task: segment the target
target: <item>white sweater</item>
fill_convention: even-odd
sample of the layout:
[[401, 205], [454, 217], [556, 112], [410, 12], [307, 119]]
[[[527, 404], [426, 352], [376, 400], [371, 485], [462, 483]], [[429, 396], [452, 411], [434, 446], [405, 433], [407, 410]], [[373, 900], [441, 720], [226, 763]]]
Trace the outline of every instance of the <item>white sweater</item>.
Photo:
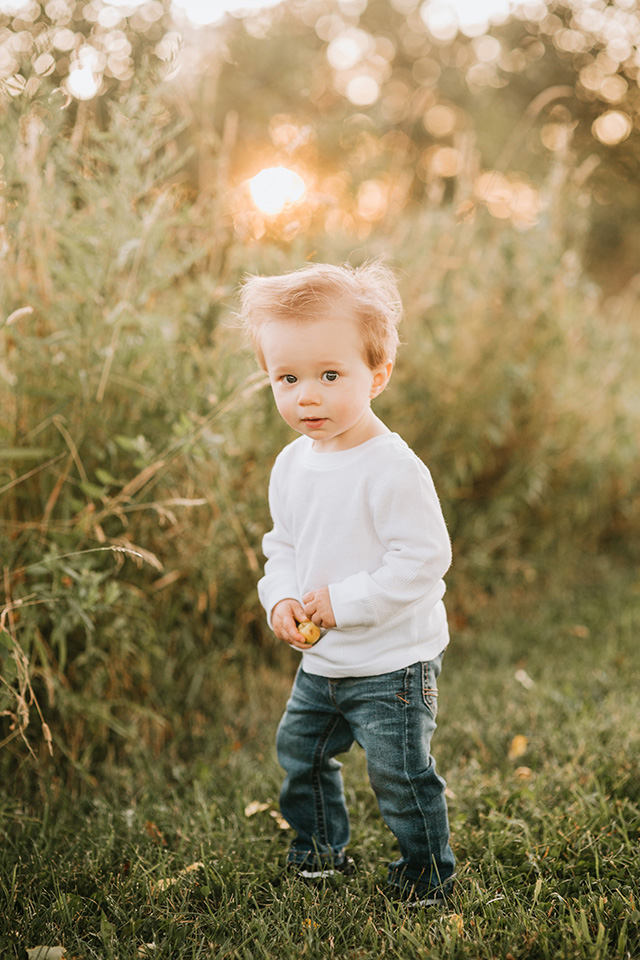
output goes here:
[[337, 627], [326, 632], [315, 646], [302, 653], [305, 672], [330, 678], [372, 676], [401, 669], [419, 661], [432, 659], [446, 647], [449, 637], [443, 598], [445, 586], [442, 578], [452, 562], [450, 542], [430, 471], [396, 433], [381, 435], [346, 451], [317, 453], [310, 439], [302, 435], [282, 450], [273, 467], [268, 494], [274, 529], [264, 536], [265, 574], [258, 584], [259, 596], [269, 618], [278, 601], [289, 598], [300, 600], [306, 592], [328, 586]]

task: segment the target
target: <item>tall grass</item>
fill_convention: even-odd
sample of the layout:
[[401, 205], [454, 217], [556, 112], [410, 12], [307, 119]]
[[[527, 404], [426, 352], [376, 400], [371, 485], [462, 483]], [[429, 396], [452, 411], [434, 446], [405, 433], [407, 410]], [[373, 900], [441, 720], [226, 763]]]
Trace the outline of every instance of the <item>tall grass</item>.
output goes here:
[[462, 562], [469, 559], [475, 571], [503, 568], [538, 554], [548, 558], [596, 552], [612, 537], [638, 542], [638, 464], [635, 437], [640, 411], [633, 373], [639, 346], [632, 324], [605, 312], [596, 291], [582, 276], [577, 254], [552, 227], [550, 211], [525, 235], [480, 215], [475, 226], [454, 225], [425, 214], [411, 227], [400, 262], [407, 273], [408, 320], [404, 333], [408, 346], [399, 364], [396, 385], [402, 398], [396, 418], [392, 391], [388, 411], [412, 444], [432, 464]]
[[[25, 117], [7, 109], [3, 118], [6, 181], [5, 228], [8, 244], [2, 278], [4, 369], [0, 383], [2, 410], [2, 554], [5, 577], [2, 707], [10, 711], [6, 734], [15, 749], [34, 697], [58, 718], [60, 749], [85, 769], [106, 755], [113, 739], [162, 736], [168, 719], [157, 712], [173, 682], [161, 685], [168, 650], [174, 650], [179, 670], [182, 652], [198, 632], [198, 649], [228, 644], [253, 589], [247, 587], [258, 567], [251, 511], [258, 512], [258, 489], [245, 482], [257, 450], [245, 450], [234, 435], [235, 415], [261, 383], [220, 321], [235, 284], [224, 270], [228, 233], [212, 230], [213, 196], [194, 199], [173, 175], [185, 163], [176, 146], [180, 129], [157, 97], [139, 95], [113, 107], [107, 130], [90, 126], [77, 154], [60, 130], [56, 108], [31, 110]], [[13, 709], [20, 663], [29, 663], [30, 688]]]
[[[456, 545], [451, 607], [462, 623], [500, 578], [525, 591], [553, 579], [554, 569], [585, 566], [605, 548], [629, 556], [638, 535], [637, 397], [633, 377], [639, 346], [633, 315], [606, 316], [556, 226], [564, 212], [552, 193], [546, 219], [526, 233], [482, 215], [460, 221], [448, 207], [411, 210], [393, 229], [372, 233], [367, 252], [350, 236], [309, 235], [293, 244], [237, 241], [225, 202], [222, 176], [197, 193], [184, 177], [183, 129], [157, 91], [145, 88], [112, 105], [100, 125], [87, 114], [67, 131], [55, 97], [22, 106], [20, 98], [2, 107], [3, 200], [0, 341], [0, 546], [3, 570], [0, 643], [3, 764], [9, 772], [54, 774], [60, 787], [75, 785], [137, 759], [189, 756], [194, 733], [247, 666], [248, 645], [264, 665], [274, 656], [255, 594], [261, 536], [267, 526], [266, 485], [271, 461], [288, 436], [233, 323], [235, 287], [244, 270], [286, 270], [313, 256], [333, 260], [384, 253], [399, 268], [407, 313], [399, 365], [378, 409], [431, 465]], [[216, 145], [219, 170], [229, 167], [224, 143]], [[38, 762], [20, 767], [30, 748]]]

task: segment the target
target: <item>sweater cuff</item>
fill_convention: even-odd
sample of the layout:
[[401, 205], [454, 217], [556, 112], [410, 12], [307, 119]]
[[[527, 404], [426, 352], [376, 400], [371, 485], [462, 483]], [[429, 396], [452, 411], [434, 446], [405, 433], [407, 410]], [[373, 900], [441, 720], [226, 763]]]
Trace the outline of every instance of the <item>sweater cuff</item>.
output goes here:
[[366, 572], [359, 572], [336, 584], [330, 584], [328, 588], [335, 621], [338, 629], [343, 629], [354, 627], [371, 626], [375, 622], [370, 602], [367, 596], [368, 592], [369, 576]]

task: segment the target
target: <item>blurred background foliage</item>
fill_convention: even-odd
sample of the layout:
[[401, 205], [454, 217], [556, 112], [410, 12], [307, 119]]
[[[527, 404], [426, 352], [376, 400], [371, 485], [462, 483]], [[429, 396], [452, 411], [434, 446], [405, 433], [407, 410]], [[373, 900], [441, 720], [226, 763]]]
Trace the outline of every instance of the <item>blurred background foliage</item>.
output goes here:
[[640, 18], [631, 1], [475, 5], [406, 0], [298, 0], [232, 13], [213, 3], [0, 0], [0, 591], [0, 764], [13, 776], [54, 769], [62, 784], [90, 779], [126, 760], [178, 762], [243, 670], [278, 659], [254, 591], [261, 567], [260, 539], [269, 522], [265, 490], [273, 457], [290, 437], [235, 326], [235, 288], [245, 272], [285, 271], [311, 260], [352, 261], [383, 255], [398, 269], [406, 310], [399, 366], [378, 410], [431, 466], [455, 544], [449, 606], [453, 624], [462, 630], [499, 583], [509, 585], [513, 602], [559, 575], [585, 580], [604, 554], [621, 563], [637, 562], [639, 523], [638, 275]]

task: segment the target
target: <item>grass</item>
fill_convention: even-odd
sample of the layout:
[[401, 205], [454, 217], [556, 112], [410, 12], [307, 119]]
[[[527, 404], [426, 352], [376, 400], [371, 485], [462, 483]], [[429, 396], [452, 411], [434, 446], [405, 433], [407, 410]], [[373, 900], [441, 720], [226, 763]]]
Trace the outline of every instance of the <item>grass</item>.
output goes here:
[[273, 752], [273, 735], [295, 665], [289, 651], [276, 649], [270, 665], [245, 647], [220, 670], [220, 697], [187, 744], [163, 757], [118, 768], [96, 789], [71, 797], [51, 773], [44, 777], [40, 802], [22, 806], [4, 787], [0, 857], [0, 941], [2, 958], [18, 958], [35, 945], [64, 945], [67, 957], [244, 958], [299, 957], [375, 958], [386, 955], [404, 958], [637, 958], [640, 954], [640, 793], [637, 694], [640, 671], [637, 649], [640, 597], [633, 574], [585, 558], [579, 581], [505, 589], [492, 598], [479, 594], [457, 603], [455, 585], [450, 606], [456, 628], [441, 680], [441, 705], [434, 751], [448, 781], [453, 842], [458, 859], [459, 881], [452, 914], [430, 915], [389, 904], [379, 893], [394, 841], [382, 823], [369, 788], [360, 750], [345, 756], [345, 780], [352, 817], [352, 851], [360, 866], [356, 877], [311, 889], [279, 877], [289, 838], [275, 817], [280, 775]]

